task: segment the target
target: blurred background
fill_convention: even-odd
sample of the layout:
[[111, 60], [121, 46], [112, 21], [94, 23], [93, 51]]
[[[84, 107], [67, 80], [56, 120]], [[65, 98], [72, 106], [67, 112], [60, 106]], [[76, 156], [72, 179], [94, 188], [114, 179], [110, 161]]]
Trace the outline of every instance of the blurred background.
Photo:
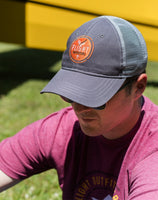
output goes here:
[[41, 49], [62, 51], [65, 49], [68, 36], [78, 27], [85, 22], [95, 17], [103, 15], [112, 15], [124, 18], [134, 24], [142, 33], [146, 41], [148, 49], [149, 55], [149, 60], [158, 60], [158, 56], [156, 52], [158, 52], [158, 11], [157, 13], [158, 5], [158, 0], [138, 0], [140, 1], [135, 0], [131, 1], [127, 0], [112, 0], [114, 1], [106, 0], [82, 0], [78, 1], [66, 0], [58, 1], [60, 0], [33, 0], [29, 1], [25, 0], [0, 0], [0, 22], [1, 26], [0, 37], [0, 41], [8, 42], [13, 43], [22, 44], [28, 47]]
[[[0, 0], [0, 131], [0, 141], [13, 135], [26, 125], [68, 105], [55, 95], [49, 94], [40, 95], [40, 91], [60, 68], [62, 54], [66, 47], [66, 43], [69, 36], [74, 30], [85, 22], [95, 17], [103, 15], [112, 15], [126, 19], [136, 26], [140, 30], [144, 37], [146, 42], [149, 56], [149, 60], [147, 68], [148, 80], [147, 88], [144, 94], [158, 105], [158, 0], [135, 0], [131, 1], [127, 0], [90, 0], [82, 0], [78, 1], [68, 0], [27, 0]], [[39, 199], [37, 200], [50, 199], [57, 200], [61, 199], [61, 194], [56, 173], [53, 169], [49, 171], [35, 176], [12, 188], [7, 191], [0, 194], [0, 200], [8, 200]]]

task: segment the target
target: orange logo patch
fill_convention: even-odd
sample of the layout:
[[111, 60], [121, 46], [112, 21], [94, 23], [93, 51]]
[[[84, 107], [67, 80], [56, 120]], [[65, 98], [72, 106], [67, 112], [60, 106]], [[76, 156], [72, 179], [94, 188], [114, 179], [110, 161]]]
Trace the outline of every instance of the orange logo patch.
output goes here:
[[69, 53], [71, 60], [76, 63], [80, 63], [84, 62], [91, 57], [92, 53], [93, 53], [94, 45], [93, 41], [90, 37], [86, 36], [82, 36], [78, 38], [71, 44], [71, 45]]

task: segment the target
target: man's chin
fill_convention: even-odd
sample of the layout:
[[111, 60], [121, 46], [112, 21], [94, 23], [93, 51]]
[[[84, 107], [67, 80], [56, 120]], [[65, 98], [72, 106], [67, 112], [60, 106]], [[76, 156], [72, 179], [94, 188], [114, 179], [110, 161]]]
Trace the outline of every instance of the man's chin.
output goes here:
[[94, 130], [94, 128], [85, 127], [81, 127], [81, 129], [85, 135], [92, 137], [100, 136], [101, 134]]

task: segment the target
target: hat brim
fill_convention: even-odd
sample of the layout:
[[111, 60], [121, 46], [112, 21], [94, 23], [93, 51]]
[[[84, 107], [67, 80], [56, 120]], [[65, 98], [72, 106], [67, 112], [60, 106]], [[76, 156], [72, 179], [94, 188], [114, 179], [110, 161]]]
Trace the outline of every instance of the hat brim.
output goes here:
[[88, 107], [92, 107], [93, 108], [98, 107], [104, 104], [112, 98], [120, 88], [125, 80], [125, 78], [121, 79], [112, 78], [98, 77], [91, 75], [92, 76], [78, 72], [71, 71], [69, 70], [61, 69], [50, 81], [43, 89], [40, 93], [53, 93], [70, 99], [75, 102]]

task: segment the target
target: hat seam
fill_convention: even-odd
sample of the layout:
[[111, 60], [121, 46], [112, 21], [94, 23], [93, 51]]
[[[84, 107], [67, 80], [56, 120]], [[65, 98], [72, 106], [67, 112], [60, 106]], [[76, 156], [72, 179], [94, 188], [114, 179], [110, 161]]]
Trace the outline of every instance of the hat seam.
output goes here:
[[72, 69], [67, 67], [62, 67], [62, 70], [71, 71], [80, 73], [92, 76], [105, 78], [109, 78], [122, 79], [127, 78], [127, 76], [117, 76], [119, 75], [115, 76], [117, 75], [113, 76], [109, 76], [107, 75], [97, 74], [92, 72], [88, 72], [76, 69]]
[[121, 48], [121, 54], [122, 52], [121, 59], [121, 67], [127, 66], [125, 65], [127, 64], [126, 61], [125, 57], [126, 59], [125, 45], [123, 37], [119, 27], [111, 18], [110, 16], [107, 16], [108, 19], [110, 23], [111, 23], [114, 30], [116, 34], [119, 39], [120, 44]]
[[87, 30], [84, 35], [88, 34], [91, 29], [98, 23], [101, 22], [99, 20], [97, 21], [96, 22], [91, 24]]

